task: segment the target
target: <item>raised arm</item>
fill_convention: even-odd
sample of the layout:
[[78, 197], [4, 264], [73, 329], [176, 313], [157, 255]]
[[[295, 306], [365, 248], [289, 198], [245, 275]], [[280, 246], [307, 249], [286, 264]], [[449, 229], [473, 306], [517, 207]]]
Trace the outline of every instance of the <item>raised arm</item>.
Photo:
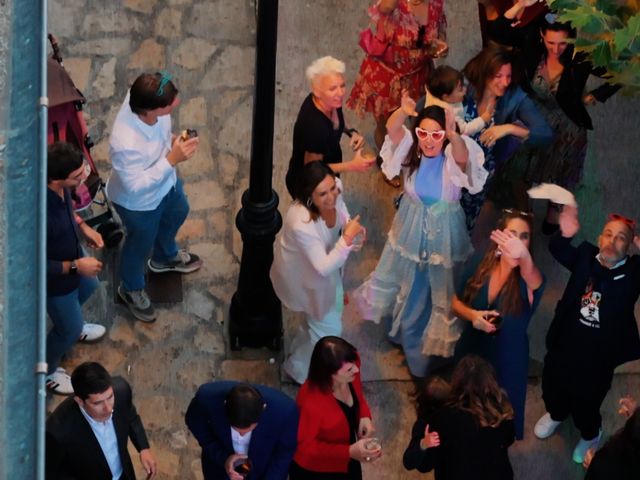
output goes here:
[[457, 131], [455, 117], [453, 113], [450, 109], [444, 109], [445, 115], [445, 127], [447, 139], [449, 140], [451, 147], [451, 152], [456, 163], [460, 168], [461, 170], [465, 171], [469, 157], [469, 152], [465, 143]]
[[416, 103], [409, 95], [408, 90], [404, 89], [402, 91], [401, 106], [391, 114], [386, 123], [387, 132], [392, 142], [396, 145], [400, 143], [404, 136], [403, 126], [407, 118], [411, 116], [413, 117], [417, 116], [416, 107]]

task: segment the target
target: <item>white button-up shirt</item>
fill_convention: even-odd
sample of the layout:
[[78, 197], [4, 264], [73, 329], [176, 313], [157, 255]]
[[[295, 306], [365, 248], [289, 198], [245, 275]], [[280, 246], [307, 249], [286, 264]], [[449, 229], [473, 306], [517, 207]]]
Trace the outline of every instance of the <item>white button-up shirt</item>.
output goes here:
[[112, 171], [106, 187], [107, 196], [115, 203], [129, 210], [140, 211], [154, 210], [165, 196], [177, 182], [176, 170], [168, 161], [166, 157], [171, 148], [171, 116], [167, 115], [159, 117], [154, 125], [148, 125], [133, 113], [129, 105], [129, 95], [128, 93], [115, 119], [109, 142], [109, 153], [112, 165]]
[[247, 455], [252, 434], [252, 430], [244, 435], [239, 435], [241, 434], [231, 427], [231, 434], [232, 442], [235, 453]]
[[113, 421], [113, 412], [105, 422], [99, 422], [94, 419], [80, 406], [80, 410], [90, 426], [101, 448], [109, 466], [112, 476], [112, 480], [119, 480], [122, 475], [123, 471], [119, 453], [117, 438]]

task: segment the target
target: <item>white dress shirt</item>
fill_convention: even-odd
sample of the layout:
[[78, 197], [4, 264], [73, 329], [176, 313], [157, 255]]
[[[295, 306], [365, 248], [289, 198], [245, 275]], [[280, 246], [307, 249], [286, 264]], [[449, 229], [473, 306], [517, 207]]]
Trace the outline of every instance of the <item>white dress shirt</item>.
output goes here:
[[233, 447], [235, 453], [240, 454], [247, 455], [248, 453], [251, 438], [252, 434], [252, 430], [244, 435], [240, 435], [234, 428], [230, 427], [231, 431], [231, 435]]
[[109, 153], [112, 165], [112, 171], [106, 187], [107, 196], [115, 203], [129, 210], [138, 211], [153, 211], [160, 203], [166, 194], [175, 186], [177, 179], [176, 169], [168, 162], [166, 157], [171, 148], [171, 115], [159, 116], [155, 125], [148, 125], [133, 113], [129, 105], [129, 95], [128, 93], [115, 119], [109, 142]]
[[119, 480], [123, 472], [123, 470], [119, 454], [117, 438], [113, 422], [113, 412], [105, 422], [99, 422], [94, 419], [80, 406], [80, 410], [90, 426], [101, 448], [109, 466], [112, 476], [112, 480]]

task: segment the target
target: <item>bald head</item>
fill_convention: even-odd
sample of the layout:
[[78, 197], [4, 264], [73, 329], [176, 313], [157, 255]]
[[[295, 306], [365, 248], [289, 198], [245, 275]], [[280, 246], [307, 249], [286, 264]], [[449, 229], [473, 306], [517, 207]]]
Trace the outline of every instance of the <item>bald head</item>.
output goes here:
[[611, 268], [626, 256], [633, 239], [634, 233], [629, 225], [622, 221], [618, 220], [612, 220], [606, 223], [598, 239], [598, 246], [600, 250], [600, 257], [603, 264], [608, 267]]

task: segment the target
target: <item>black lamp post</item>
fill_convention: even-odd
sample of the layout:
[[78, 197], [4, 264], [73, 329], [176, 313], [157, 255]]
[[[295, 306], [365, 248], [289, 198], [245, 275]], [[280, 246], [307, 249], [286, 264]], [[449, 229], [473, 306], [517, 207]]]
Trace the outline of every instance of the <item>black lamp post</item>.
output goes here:
[[277, 209], [278, 197], [272, 186], [273, 144], [278, 5], [278, 0], [256, 0], [258, 4], [254, 98], [249, 187], [242, 195], [242, 207], [236, 216], [236, 225], [241, 234], [243, 245], [238, 287], [231, 301], [229, 332], [232, 349], [236, 350], [245, 346], [255, 348], [266, 346], [275, 350], [280, 349], [282, 336], [282, 314], [280, 301], [276, 296], [269, 277], [269, 270], [273, 260], [273, 245], [276, 234], [282, 226], [282, 219]]

